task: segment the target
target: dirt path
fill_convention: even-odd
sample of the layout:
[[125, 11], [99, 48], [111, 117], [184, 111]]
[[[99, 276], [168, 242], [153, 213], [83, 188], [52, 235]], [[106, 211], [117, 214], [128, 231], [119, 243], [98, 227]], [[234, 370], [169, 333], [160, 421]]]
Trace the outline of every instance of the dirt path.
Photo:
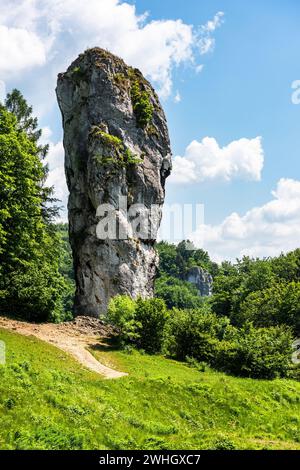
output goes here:
[[98, 345], [102, 338], [107, 337], [109, 332], [107, 327], [99, 320], [86, 317], [78, 317], [73, 322], [69, 322], [58, 324], [49, 323], [37, 324], [14, 320], [6, 317], [0, 317], [0, 327], [27, 336], [32, 335], [61, 349], [70, 354], [83, 365], [91, 370], [100, 374], [108, 379], [119, 378], [128, 374], [120, 372], [105, 366], [98, 361], [86, 348]]

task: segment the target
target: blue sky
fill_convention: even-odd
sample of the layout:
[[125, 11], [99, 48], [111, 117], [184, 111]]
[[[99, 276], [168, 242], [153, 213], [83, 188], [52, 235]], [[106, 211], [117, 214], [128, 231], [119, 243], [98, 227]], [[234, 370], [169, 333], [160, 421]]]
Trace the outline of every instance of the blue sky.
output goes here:
[[[127, 62], [140, 68], [160, 92], [168, 121], [174, 159], [174, 175], [167, 184], [166, 203], [203, 203], [205, 207], [205, 223], [201, 229], [205, 234], [205, 246], [216, 260], [249, 254], [255, 256], [272, 255], [297, 247], [300, 234], [300, 104], [292, 104], [292, 83], [300, 79], [300, 2], [296, 0], [247, 0], [201, 0], [178, 1], [140, 0], [123, 2], [115, 0], [92, 0], [88, 2], [69, 0], [24, 0], [8, 2], [0, 0], [0, 95], [16, 86], [22, 91], [39, 116], [41, 126], [45, 128], [44, 138], [52, 143], [49, 161], [51, 171], [50, 178], [57, 188], [57, 194], [65, 200], [66, 194], [62, 164], [63, 158], [61, 123], [54, 92], [56, 74], [64, 69], [76, 55], [87, 47], [97, 45], [106, 47], [123, 56]], [[201, 237], [196, 232], [193, 238], [197, 244]], [[138, 17], [146, 12], [148, 16], [142, 20]]]
[[[200, 184], [190, 190], [191, 201], [195, 197], [204, 201], [206, 208], [206, 221], [216, 223], [231, 210], [243, 212], [255, 205], [259, 205], [268, 200], [271, 191], [281, 177], [300, 179], [300, 108], [291, 103], [291, 82], [300, 77], [300, 61], [296, 58], [300, 50], [300, 1], [232, 1], [216, 1], [184, 2], [190, 6], [188, 10], [179, 6], [182, 2], [164, 2], [164, 16], [169, 9], [174, 16], [182, 15], [183, 21], [200, 23], [211, 17], [215, 11], [225, 11], [225, 22], [216, 33], [216, 45], [213, 53], [203, 60], [205, 66], [201, 74], [195, 76], [191, 72], [183, 74], [185, 82], [177, 81], [175, 87], [180, 90], [182, 101], [175, 105], [169, 101], [166, 106], [174, 154], [182, 154], [188, 142], [194, 139], [200, 140], [205, 136], [214, 136], [221, 146], [241, 137], [252, 138], [258, 136], [262, 136], [265, 159], [261, 182], [252, 182], [238, 181], [228, 184]], [[178, 187], [169, 189], [168, 198], [178, 198]], [[156, 16], [159, 10], [153, 7], [161, 2], [141, 2], [141, 6], [152, 3], [151, 10]], [[181, 187], [182, 194], [186, 194], [186, 187]]]

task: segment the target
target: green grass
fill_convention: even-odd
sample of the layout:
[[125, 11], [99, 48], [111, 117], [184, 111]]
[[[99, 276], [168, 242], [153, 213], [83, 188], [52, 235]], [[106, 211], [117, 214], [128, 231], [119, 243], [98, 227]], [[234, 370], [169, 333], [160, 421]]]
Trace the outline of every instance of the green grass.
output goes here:
[[142, 355], [136, 352], [130, 354], [101, 347], [93, 352], [103, 363], [128, 372], [129, 376], [114, 380], [104, 380], [98, 375], [87, 370], [66, 354], [55, 348], [32, 337], [25, 337], [0, 329], [0, 339], [5, 341], [7, 350], [7, 364], [0, 367], [0, 449], [7, 449], [227, 449], [300, 449], [300, 385], [297, 381], [285, 380], [263, 381], [235, 378], [209, 370], [200, 372], [183, 364], [157, 356]]

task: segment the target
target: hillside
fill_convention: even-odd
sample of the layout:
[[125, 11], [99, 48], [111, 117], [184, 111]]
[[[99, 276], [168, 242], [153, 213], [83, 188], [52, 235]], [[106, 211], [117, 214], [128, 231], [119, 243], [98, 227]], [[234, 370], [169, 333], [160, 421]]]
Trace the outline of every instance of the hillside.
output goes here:
[[270, 381], [234, 378], [208, 369], [202, 372], [185, 364], [169, 360], [159, 356], [150, 356], [136, 352], [129, 353], [118, 351], [108, 346], [93, 347], [92, 353], [106, 365], [129, 373], [126, 377], [108, 381], [101, 378], [98, 374], [88, 371], [64, 352], [33, 337], [26, 337], [0, 329], [0, 339], [6, 343], [7, 355], [7, 364], [0, 367], [0, 413], [1, 417], [0, 444], [1, 449], [180, 449], [213, 449], [300, 449], [299, 417], [300, 384], [295, 381], [279, 379]]

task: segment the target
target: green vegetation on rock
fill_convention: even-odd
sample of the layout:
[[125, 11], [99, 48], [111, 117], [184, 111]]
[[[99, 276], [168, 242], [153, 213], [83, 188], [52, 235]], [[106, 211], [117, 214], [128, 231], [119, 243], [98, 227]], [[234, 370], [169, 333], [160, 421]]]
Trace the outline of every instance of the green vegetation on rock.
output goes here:
[[135, 114], [138, 127], [144, 128], [152, 121], [153, 113], [153, 107], [150, 101], [150, 95], [146, 89], [142, 89], [142, 86], [138, 78], [131, 79], [131, 97], [133, 108]]
[[105, 155], [100, 155], [96, 154], [95, 159], [98, 163], [105, 166], [109, 165], [113, 165], [120, 168], [126, 167], [130, 165], [136, 165], [143, 162], [143, 160], [137, 156], [133, 154], [131, 150], [124, 145], [121, 139], [116, 136], [110, 134], [101, 130], [96, 127], [91, 131], [93, 136], [99, 139], [103, 146]]
[[81, 80], [85, 79], [86, 74], [85, 73], [78, 65], [71, 70], [71, 76], [72, 78], [77, 84], [80, 83]]
[[[137, 69], [129, 68], [127, 77], [124, 73], [118, 73], [114, 74], [114, 81], [118, 87], [123, 91], [129, 92], [132, 104], [134, 114], [135, 114], [137, 126], [141, 128], [147, 128], [150, 124], [152, 120], [154, 111], [153, 106], [151, 102], [150, 95], [145, 84], [145, 80]], [[156, 130], [153, 125], [151, 128], [151, 133], [156, 133]]]

